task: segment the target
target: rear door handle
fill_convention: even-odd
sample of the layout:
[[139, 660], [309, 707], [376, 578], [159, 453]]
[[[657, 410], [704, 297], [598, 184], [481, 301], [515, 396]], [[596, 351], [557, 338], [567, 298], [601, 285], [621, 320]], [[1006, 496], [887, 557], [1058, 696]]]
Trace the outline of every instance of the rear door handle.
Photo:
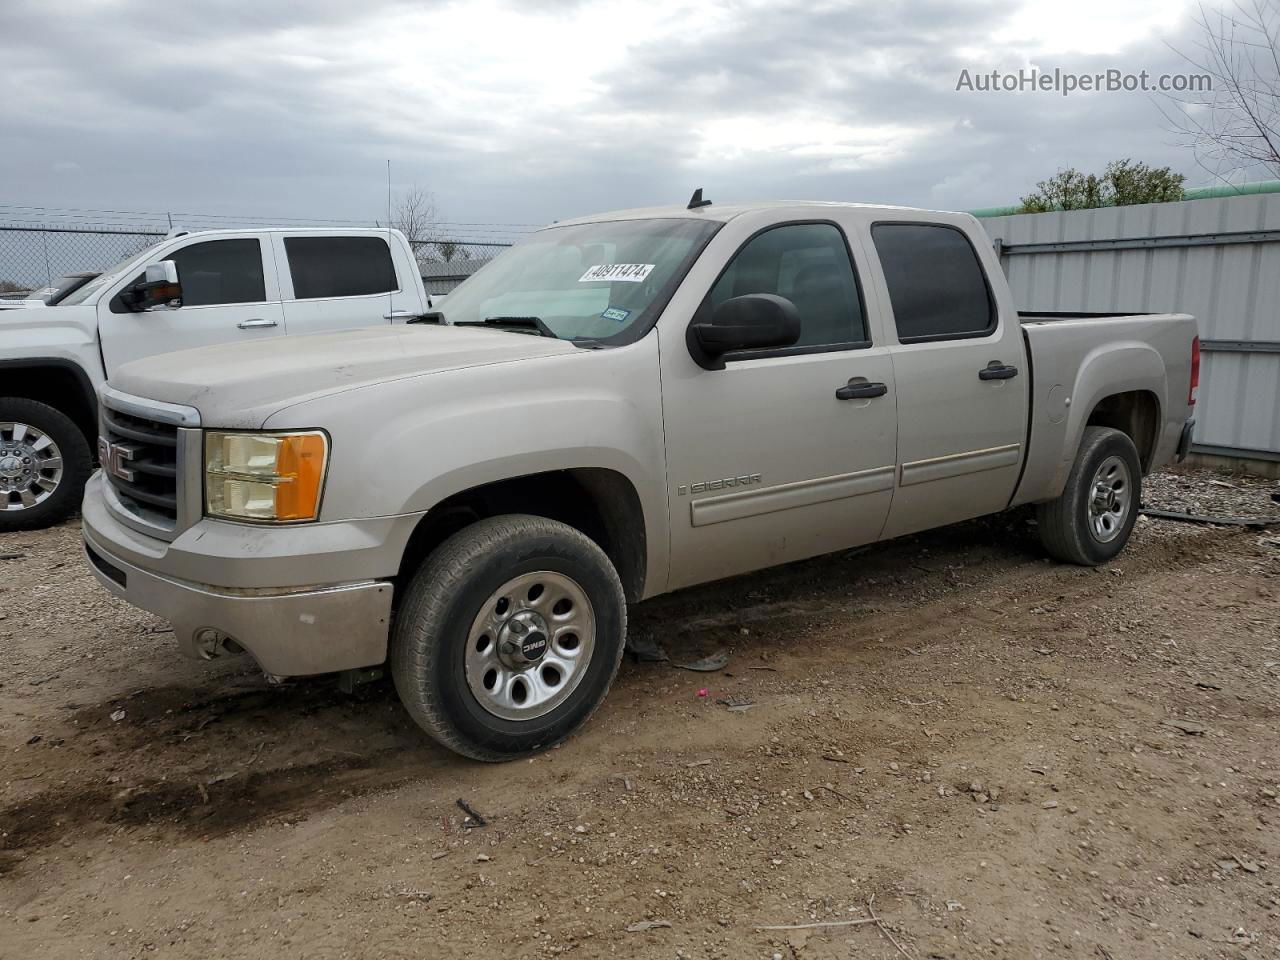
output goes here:
[[1017, 376], [1019, 371], [1016, 366], [1004, 364], [998, 361], [991, 361], [987, 366], [979, 371], [979, 378], [984, 381], [993, 380], [1001, 380], [1010, 379]]
[[273, 319], [256, 318], [239, 322], [237, 325], [239, 329], [251, 329], [277, 327], [278, 322]]
[[835, 391], [835, 396], [840, 400], [867, 399], [883, 396], [888, 392], [887, 384], [880, 382], [867, 382], [863, 381], [842, 386]]

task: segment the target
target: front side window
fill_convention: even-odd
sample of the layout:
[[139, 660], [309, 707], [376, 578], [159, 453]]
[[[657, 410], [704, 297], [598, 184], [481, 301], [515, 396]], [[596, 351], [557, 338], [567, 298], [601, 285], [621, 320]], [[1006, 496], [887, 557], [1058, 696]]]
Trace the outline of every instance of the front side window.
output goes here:
[[398, 286], [389, 248], [384, 237], [287, 237], [284, 241], [296, 299], [331, 298], [385, 293], [397, 290]]
[[183, 306], [217, 305], [262, 302], [266, 300], [261, 246], [257, 238], [206, 241], [190, 245], [175, 252], [170, 257], [176, 264], [183, 295]]
[[899, 341], [904, 343], [986, 336], [996, 328], [996, 315], [985, 275], [976, 253], [963, 232], [950, 226], [914, 223], [882, 223], [872, 226], [872, 237], [886, 280]]
[[802, 347], [865, 344], [868, 339], [856, 278], [843, 235], [835, 225], [824, 223], [787, 224], [769, 229], [753, 238], [738, 252], [712, 288], [706, 305], [712, 310], [726, 299], [751, 294], [773, 294], [790, 300], [796, 305], [801, 323], [801, 335], [795, 346]]
[[[173, 252], [164, 258], [175, 262], [182, 289], [182, 306], [187, 307], [263, 302], [266, 298], [260, 240], [251, 238], [207, 241], [193, 244]], [[111, 303], [112, 312], [129, 312], [118, 295]], [[145, 281], [144, 271], [133, 278], [130, 286]]]
[[719, 223], [691, 218], [661, 218], [594, 222], [543, 229], [522, 241], [467, 279], [442, 302], [443, 312], [449, 323], [471, 324], [535, 318], [555, 337], [604, 345], [625, 343], [646, 331]]

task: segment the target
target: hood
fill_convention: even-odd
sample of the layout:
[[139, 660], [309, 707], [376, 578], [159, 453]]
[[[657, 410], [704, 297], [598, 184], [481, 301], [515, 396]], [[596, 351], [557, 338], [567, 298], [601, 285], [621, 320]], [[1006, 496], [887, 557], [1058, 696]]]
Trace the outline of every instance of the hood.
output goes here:
[[273, 413], [299, 402], [385, 382], [467, 368], [577, 352], [578, 348], [565, 341], [503, 331], [431, 325], [397, 325], [336, 333], [286, 337], [205, 347], [140, 359], [121, 366], [110, 378], [111, 387], [139, 397], [195, 406], [208, 426], [257, 428]]

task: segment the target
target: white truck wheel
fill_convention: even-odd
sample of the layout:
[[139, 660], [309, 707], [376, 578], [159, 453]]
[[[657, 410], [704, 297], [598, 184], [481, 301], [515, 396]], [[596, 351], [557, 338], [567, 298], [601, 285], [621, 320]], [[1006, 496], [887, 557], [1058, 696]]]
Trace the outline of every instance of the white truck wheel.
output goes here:
[[0, 532], [46, 527], [63, 520], [79, 507], [91, 466], [89, 446], [78, 426], [62, 412], [46, 404], [24, 398], [0, 397]]

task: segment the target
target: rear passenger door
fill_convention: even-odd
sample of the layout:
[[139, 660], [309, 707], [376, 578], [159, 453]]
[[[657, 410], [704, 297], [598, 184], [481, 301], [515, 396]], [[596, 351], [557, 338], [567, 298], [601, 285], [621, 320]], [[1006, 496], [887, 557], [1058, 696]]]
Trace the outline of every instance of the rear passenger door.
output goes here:
[[384, 324], [416, 310], [417, 297], [402, 291], [387, 238], [379, 235], [324, 235], [282, 232], [275, 235], [276, 257], [281, 276], [285, 315], [292, 334], [319, 333]]
[[869, 232], [879, 268], [877, 279], [890, 310], [890, 331], [897, 343], [890, 348], [897, 384], [898, 448], [898, 483], [884, 536], [896, 536], [1002, 510], [1012, 497], [1025, 453], [1030, 372], [1025, 366], [1021, 328], [1015, 311], [997, 299], [985, 270], [1000, 268], [992, 256], [987, 267], [963, 230], [953, 224], [913, 220], [873, 223]]

